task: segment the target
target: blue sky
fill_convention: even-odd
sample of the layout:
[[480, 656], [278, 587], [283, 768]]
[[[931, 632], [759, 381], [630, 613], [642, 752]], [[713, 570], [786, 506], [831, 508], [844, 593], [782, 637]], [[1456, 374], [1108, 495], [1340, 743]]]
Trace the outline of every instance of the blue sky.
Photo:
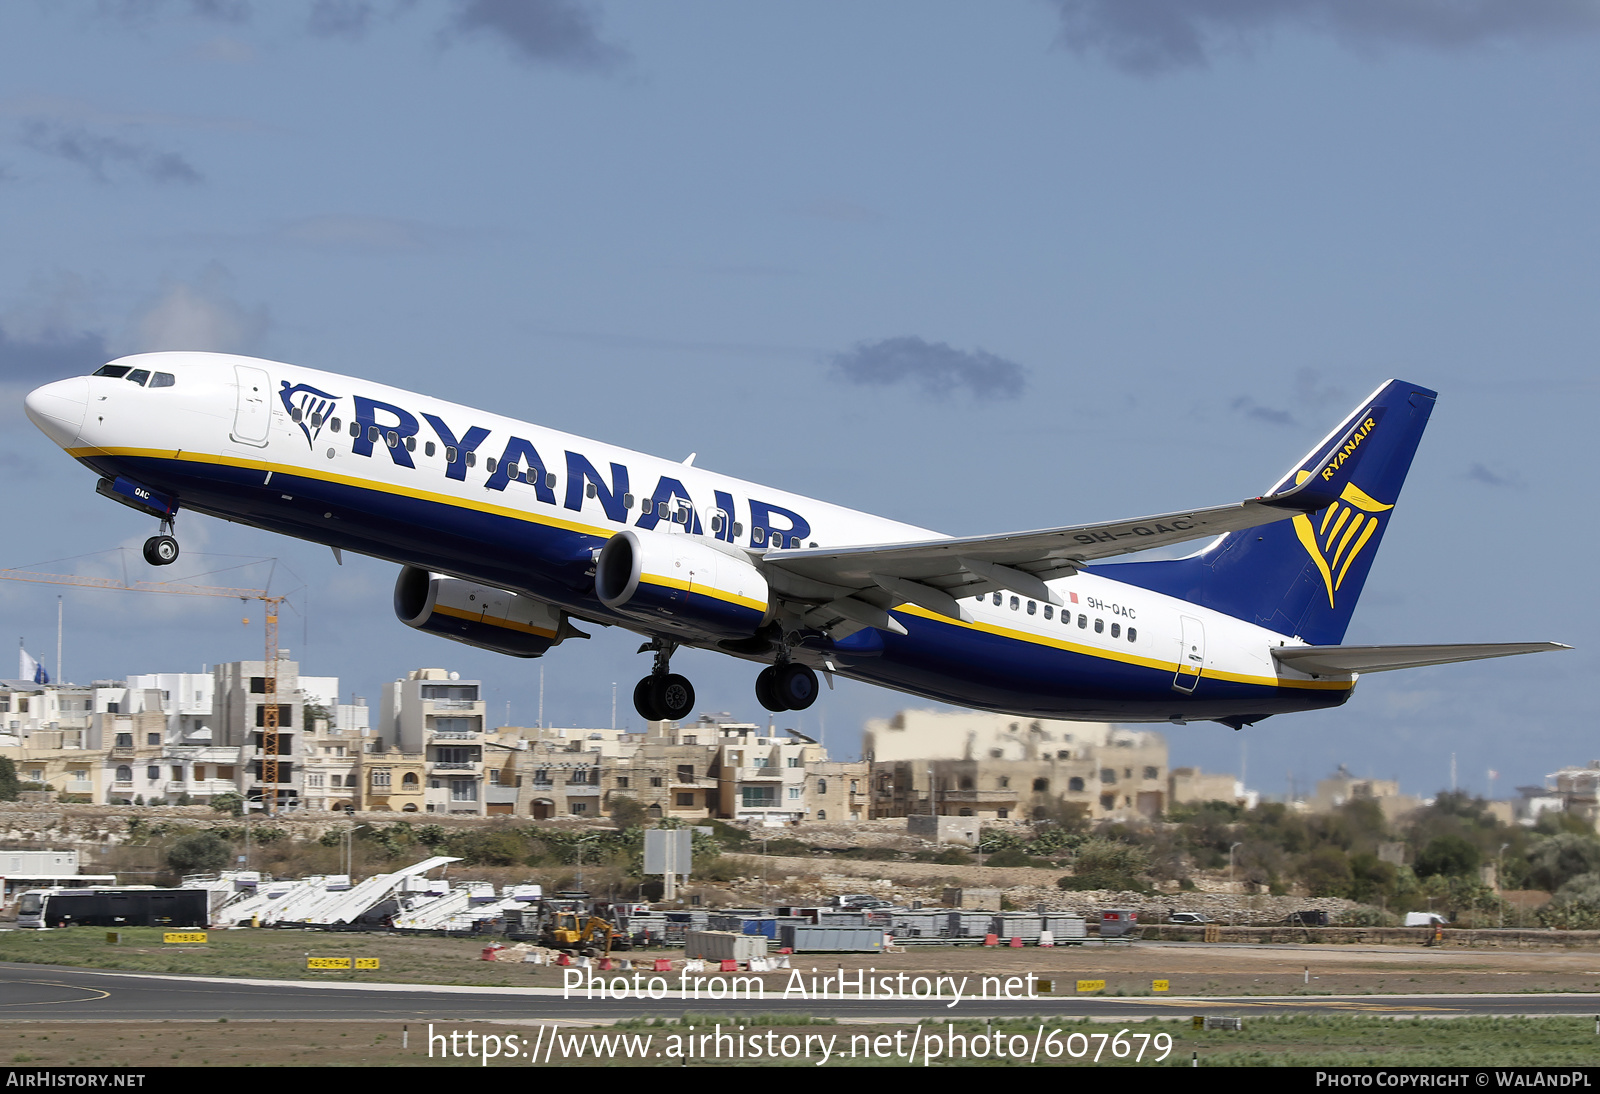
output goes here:
[[[1275, 718], [1241, 734], [1202, 723], [1169, 730], [1174, 762], [1235, 771], [1248, 738], [1250, 783], [1272, 793], [1346, 765], [1426, 794], [1446, 784], [1452, 751], [1465, 787], [1502, 791], [1595, 756], [1588, 683], [1595, 675], [1594, 518], [1571, 491], [1596, 411], [1600, 3], [1584, 0], [1020, 0], [1010, 3], [289, 2], [109, 0], [0, 6], [0, 461], [9, 490], [0, 566], [120, 573], [112, 555], [57, 561], [143, 542], [150, 522], [94, 496], [92, 480], [24, 420], [20, 397], [35, 384], [134, 350], [185, 348], [243, 352], [376, 379], [713, 468], [961, 535], [1153, 513], [1256, 495], [1385, 377], [1437, 388], [1440, 400], [1347, 642], [1564, 640], [1575, 652], [1369, 677], [1343, 710]], [[180, 523], [189, 575], [274, 555], [273, 591], [299, 590], [282, 635], [306, 669], [368, 696], [410, 667], [440, 664], [485, 681], [497, 715], [533, 722], [539, 667], [411, 633], [390, 614], [393, 568], [192, 515]], [[259, 654], [259, 610], [218, 602], [66, 591], [66, 676], [76, 680], [185, 669]], [[632, 683], [649, 668], [630, 636], [605, 632], [546, 657], [546, 721], [609, 725], [613, 680], [626, 724]], [[793, 722], [850, 754], [862, 721], [908, 704], [896, 694], [844, 683]], [[758, 717], [747, 664], [686, 652], [702, 708]], [[0, 620], [53, 663], [56, 591], [0, 582]], [[264, 566], [206, 578], [229, 584], [266, 580]]]

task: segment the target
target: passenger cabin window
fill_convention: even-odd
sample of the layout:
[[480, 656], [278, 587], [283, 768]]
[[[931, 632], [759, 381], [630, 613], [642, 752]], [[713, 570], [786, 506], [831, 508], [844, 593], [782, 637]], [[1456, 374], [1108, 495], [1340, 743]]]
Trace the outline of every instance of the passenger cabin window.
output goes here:
[[1104, 628], [1103, 619], [1097, 618], [1094, 623], [1094, 631], [1098, 634], [1103, 632]]
[[765, 529], [758, 526], [753, 529], [752, 534], [753, 542], [758, 545], [762, 544], [765, 539]]
[[623, 506], [625, 510], [630, 510], [634, 507], [635, 498], [633, 494], [629, 493], [625, 493], [623, 497]]
[[452, 446], [447, 446], [445, 450], [445, 459], [447, 463], [452, 464], [456, 463], [458, 458], [458, 452], [456, 448]]
[[495, 457], [486, 457], [486, 469], [489, 474], [494, 474], [496, 469], [497, 463]]
[[424, 444], [424, 454], [429, 457], [435, 456], [436, 447], [434, 442], [429, 441]]
[[547, 489], [555, 489], [557, 482], [557, 476], [552, 472], [546, 474], [545, 484]]
[[1120, 624], [1113, 622], [1111, 625], [1110, 633], [1111, 637], [1115, 638], [1120, 637]]
[[313, 412], [310, 418], [313, 428], [319, 428], [323, 423], [323, 418], [321, 414], [316, 412]]
[[416, 441], [414, 436], [408, 436], [405, 440], [405, 446], [408, 451], [415, 451], [416, 445]]
[[1078, 627], [1081, 629], [1087, 629], [1087, 616], [1081, 613], [1078, 617]]
[[1043, 614], [1045, 619], [1048, 620], [1053, 618], [1053, 607], [1047, 604], [1043, 609]]
[[1010, 599], [1010, 609], [1014, 611], [1019, 609], [1020, 601], [1019, 597], [1013, 595]]
[[466, 465], [470, 468], [475, 466], [476, 460], [476, 452], [467, 452], [465, 456]]
[[1036, 610], [1037, 606], [1035, 601], [1030, 600], [1027, 605], [1027, 612], [1030, 616], [1036, 614]]
[[333, 433], [337, 433], [342, 432], [342, 426], [341, 419], [337, 417], [333, 417], [330, 422], [330, 427]]
[[301, 408], [297, 407], [293, 407], [290, 411], [290, 416], [292, 421], [298, 423], [302, 421], [303, 415]]
[[994, 605], [998, 606], [1002, 604], [1002, 594], [997, 591], [992, 594], [992, 601]]
[[1136, 640], [1137, 633], [1135, 628], [1130, 627], [1127, 632], [1127, 638], [1130, 643], [1135, 642]]
[[585, 494], [587, 498], [593, 499], [597, 497], [597, 486], [592, 482], [586, 483]]

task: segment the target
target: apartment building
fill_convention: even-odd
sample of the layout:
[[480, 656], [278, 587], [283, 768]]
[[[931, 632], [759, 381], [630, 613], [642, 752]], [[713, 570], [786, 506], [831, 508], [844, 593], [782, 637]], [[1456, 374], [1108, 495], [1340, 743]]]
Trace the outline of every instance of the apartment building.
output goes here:
[[719, 815], [724, 818], [758, 823], [769, 826], [805, 820], [808, 813], [806, 794], [808, 765], [824, 762], [827, 754], [819, 743], [791, 731], [787, 737], [770, 728], [748, 723], [715, 722], [716, 774], [719, 786]]
[[[383, 693], [378, 731], [386, 745], [395, 745], [402, 754], [422, 756], [424, 776], [423, 812], [473, 816], [488, 816], [485, 770], [487, 712], [480, 681], [460, 679], [459, 674], [438, 667], [414, 670], [388, 686]], [[497, 794], [496, 806], [506, 804], [503, 794]]]
[[1165, 737], [1152, 731], [1128, 729], [1107, 724], [1023, 718], [979, 712], [944, 712], [905, 710], [891, 718], [869, 721], [862, 746], [872, 766], [872, 816], [881, 817], [936, 814], [998, 820], [1029, 820], [1047, 816], [1063, 805], [1075, 806], [1093, 819], [1153, 817], [1165, 812], [1168, 804], [1168, 755]]

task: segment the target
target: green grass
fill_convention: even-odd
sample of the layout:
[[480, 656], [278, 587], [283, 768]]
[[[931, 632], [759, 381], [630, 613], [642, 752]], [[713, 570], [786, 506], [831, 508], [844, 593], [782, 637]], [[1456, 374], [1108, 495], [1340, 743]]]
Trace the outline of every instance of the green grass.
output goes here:
[[[1189, 1022], [1155, 1019], [1125, 1024], [1043, 1017], [992, 1022], [927, 1020], [922, 1024], [942, 1030], [951, 1023], [959, 1034], [992, 1032], [1032, 1035], [1042, 1023], [1049, 1032], [1115, 1035], [1124, 1028], [1132, 1034], [1165, 1032], [1173, 1038], [1173, 1049], [1162, 1063], [1186, 1067], [1197, 1054], [1200, 1066], [1313, 1066], [1378, 1067], [1593, 1066], [1600, 1061], [1600, 1041], [1593, 1017], [1531, 1017], [1392, 1018], [1375, 1015], [1307, 1015], [1253, 1018], [1246, 1012], [1243, 1031], [1195, 1030]], [[1102, 1052], [1101, 1064], [1129, 1063], [1113, 1059], [1109, 1050]], [[1090, 1063], [1090, 1058], [1077, 1061], [1062, 1058], [1061, 1063]]]
[[[525, 986], [560, 982], [545, 967], [477, 960], [490, 939], [413, 937], [275, 929], [209, 931], [207, 945], [164, 945], [160, 928], [122, 928], [120, 944], [107, 944], [105, 929], [82, 927], [48, 931], [15, 931], [0, 933], [0, 961], [188, 975], [280, 979], [426, 983], [471, 986]], [[381, 963], [379, 971], [309, 971], [305, 966], [307, 957], [377, 957]]]

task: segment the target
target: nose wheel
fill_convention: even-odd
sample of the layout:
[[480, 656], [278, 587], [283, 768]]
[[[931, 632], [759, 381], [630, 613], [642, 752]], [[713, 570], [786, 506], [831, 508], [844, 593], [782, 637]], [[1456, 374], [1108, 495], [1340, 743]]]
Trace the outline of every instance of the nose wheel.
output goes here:
[[143, 546], [143, 556], [151, 566], [166, 566], [176, 561], [180, 553], [178, 541], [171, 535], [162, 534], [148, 539]]
[[765, 668], [757, 677], [755, 688], [757, 700], [765, 709], [775, 712], [806, 709], [814, 703], [819, 693], [819, 685], [815, 672], [806, 665], [792, 662]]

